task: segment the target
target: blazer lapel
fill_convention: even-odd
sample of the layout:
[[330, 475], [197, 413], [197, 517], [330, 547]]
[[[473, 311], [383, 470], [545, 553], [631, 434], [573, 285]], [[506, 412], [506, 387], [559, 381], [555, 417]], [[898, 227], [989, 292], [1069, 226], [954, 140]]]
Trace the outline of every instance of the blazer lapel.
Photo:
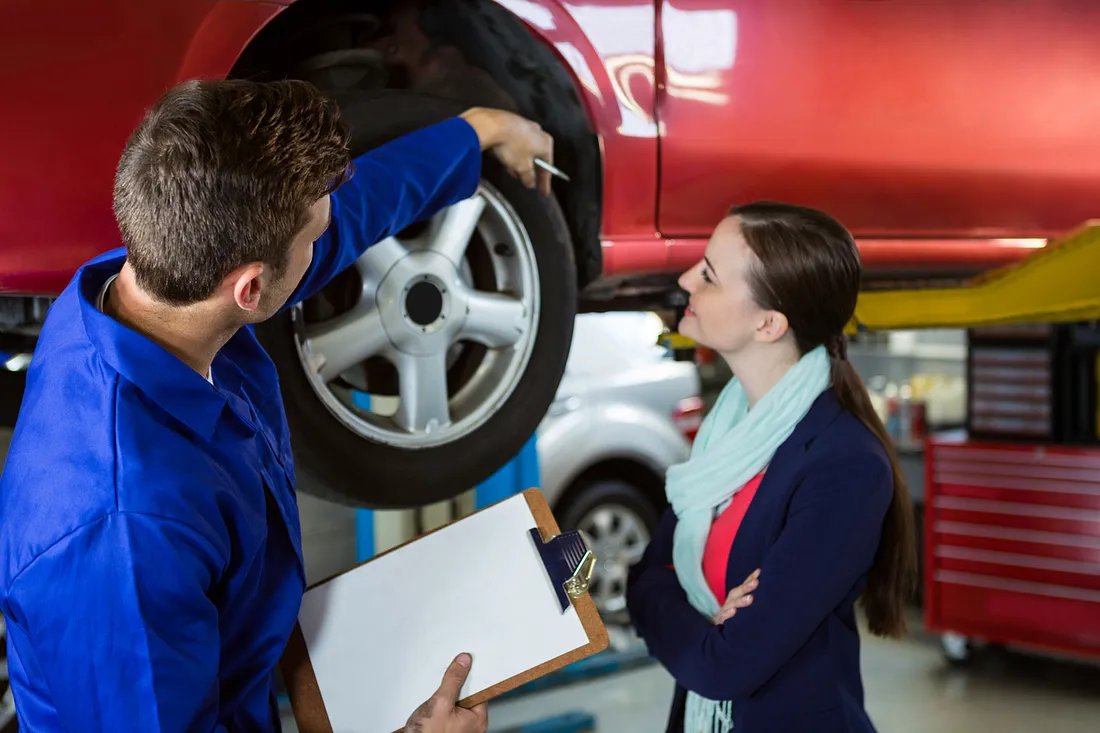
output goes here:
[[835, 419], [842, 409], [832, 387], [821, 394], [787, 440], [778, 449], [769, 465], [730, 548], [726, 581], [727, 590], [740, 584], [756, 567], [761, 557], [771, 543], [771, 529], [776, 526], [775, 515], [785, 511], [797, 475], [810, 445]]
[[804, 455], [817, 437], [836, 417], [842, 408], [836, 398], [834, 390], [830, 388], [821, 394], [787, 440], [777, 450], [761, 484], [760, 491], [775, 491], [778, 486], [787, 484], [797, 471], [801, 464]]

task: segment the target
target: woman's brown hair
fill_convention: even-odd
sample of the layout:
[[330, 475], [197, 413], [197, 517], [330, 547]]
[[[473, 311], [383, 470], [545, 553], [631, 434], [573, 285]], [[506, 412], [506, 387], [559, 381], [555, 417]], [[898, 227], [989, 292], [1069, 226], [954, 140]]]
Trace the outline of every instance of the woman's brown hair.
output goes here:
[[854, 314], [861, 278], [860, 254], [852, 236], [840, 222], [825, 213], [805, 207], [771, 202], [759, 202], [733, 208], [730, 213], [739, 220], [742, 236], [757, 259], [748, 277], [755, 301], [763, 308], [784, 313], [801, 354], [824, 344], [832, 359], [832, 386], [841, 405], [879, 438], [888, 454], [893, 474], [893, 498], [883, 523], [881, 538], [862, 599], [871, 632], [880, 636], [900, 636], [906, 632], [905, 608], [915, 589], [917, 565], [913, 510], [908, 490], [892, 441], [871, 403], [866, 387], [847, 357], [847, 344], [843, 330]]

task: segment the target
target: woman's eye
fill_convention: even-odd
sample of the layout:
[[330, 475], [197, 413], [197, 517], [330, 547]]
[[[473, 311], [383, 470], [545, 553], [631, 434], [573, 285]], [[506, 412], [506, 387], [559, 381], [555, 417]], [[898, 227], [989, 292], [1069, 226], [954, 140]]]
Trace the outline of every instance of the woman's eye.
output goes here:
[[706, 269], [702, 269], [702, 276], [705, 282], [709, 284], [713, 284], [713, 280]]

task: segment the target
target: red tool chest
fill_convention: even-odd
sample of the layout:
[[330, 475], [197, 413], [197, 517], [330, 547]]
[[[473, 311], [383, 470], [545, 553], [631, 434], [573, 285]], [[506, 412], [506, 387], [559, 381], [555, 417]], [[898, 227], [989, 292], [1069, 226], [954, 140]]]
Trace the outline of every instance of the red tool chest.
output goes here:
[[927, 629], [990, 643], [1038, 647], [1090, 657], [1100, 656], [1100, 448], [980, 441], [961, 435], [929, 438], [926, 455], [924, 614]]

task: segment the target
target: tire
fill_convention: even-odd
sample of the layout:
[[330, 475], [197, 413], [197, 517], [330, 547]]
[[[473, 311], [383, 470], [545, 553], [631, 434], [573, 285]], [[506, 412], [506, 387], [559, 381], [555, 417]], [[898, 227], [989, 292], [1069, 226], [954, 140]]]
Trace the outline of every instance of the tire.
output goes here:
[[597, 558], [597, 565], [589, 592], [605, 622], [616, 625], [625, 625], [628, 621], [625, 598], [626, 574], [630, 567], [641, 559], [641, 554], [652, 537], [660, 519], [660, 512], [642, 489], [623, 480], [604, 478], [583, 484], [569, 492], [557, 511], [563, 530], [581, 529], [588, 534]]
[[2, 657], [2, 668], [0, 668], [0, 733], [17, 733], [19, 728], [17, 719], [13, 695], [10, 685], [7, 660], [6, 629], [6, 624], [2, 616], [0, 616], [0, 657]]
[[[257, 335], [277, 365], [302, 491], [348, 504], [381, 509], [416, 507], [448, 499], [475, 487], [510, 460], [533, 434], [554, 397], [568, 357], [577, 299], [576, 265], [567, 226], [556, 200], [525, 188], [490, 157], [485, 158], [479, 200], [485, 200], [485, 209], [459, 271], [470, 288], [447, 287], [444, 276], [425, 282], [440, 291], [432, 297], [457, 299], [460, 292], [518, 292], [528, 324], [517, 345], [494, 348], [465, 341], [446, 350], [447, 421], [422, 421], [401, 405], [427, 404], [427, 397], [400, 398], [402, 367], [411, 374], [417, 361], [405, 353], [446, 342], [430, 340], [457, 321], [438, 319], [413, 338], [403, 331], [396, 344], [390, 325], [380, 334], [392, 340], [384, 348], [392, 352], [357, 364], [328, 383], [311, 368], [317, 354], [304, 348], [312, 333], [352, 317], [368, 281], [380, 277], [372, 305], [384, 323], [401, 328], [431, 316], [418, 315], [411, 289], [395, 299], [382, 296], [398, 269], [389, 260], [372, 275], [368, 266], [348, 268], [317, 297], [257, 328]], [[345, 120], [353, 130], [352, 153], [356, 156], [399, 135], [449, 117], [457, 111], [455, 103], [409, 92], [337, 93]], [[443, 232], [449, 215], [465, 204], [459, 205], [397, 236], [432, 242], [432, 226]], [[395, 243], [391, 239], [370, 249], [361, 262], [384, 255]], [[495, 312], [480, 302], [463, 310], [470, 318]], [[345, 349], [347, 340], [329, 339], [331, 349]], [[440, 384], [422, 374], [424, 384]], [[387, 403], [390, 414], [377, 406]]]

